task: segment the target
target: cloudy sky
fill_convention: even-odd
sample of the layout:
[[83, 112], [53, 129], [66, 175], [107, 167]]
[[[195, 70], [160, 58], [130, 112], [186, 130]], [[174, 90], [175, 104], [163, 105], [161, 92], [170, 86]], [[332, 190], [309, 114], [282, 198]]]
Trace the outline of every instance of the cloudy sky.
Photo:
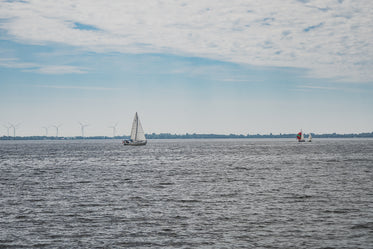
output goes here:
[[86, 0], [12, 0], [0, 0], [0, 135], [6, 135], [8, 123], [19, 124], [17, 135], [45, 135], [44, 127], [49, 127], [49, 135], [55, 135], [56, 131], [52, 126], [62, 124], [59, 131], [61, 136], [81, 135], [79, 122], [90, 124], [85, 131], [86, 136], [113, 134], [111, 127], [118, 122], [117, 135], [129, 134], [134, 112], [138, 112], [146, 132], [244, 134], [295, 133], [302, 128], [305, 132], [328, 133], [373, 132], [373, 2], [369, 0], [264, 0], [260, 1], [242, 0], [221, 1], [209, 0], [190, 1]]

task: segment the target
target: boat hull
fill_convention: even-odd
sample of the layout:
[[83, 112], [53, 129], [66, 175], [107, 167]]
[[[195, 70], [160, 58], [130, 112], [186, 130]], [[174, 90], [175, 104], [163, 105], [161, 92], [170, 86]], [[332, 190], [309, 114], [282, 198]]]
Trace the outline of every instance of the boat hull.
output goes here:
[[126, 140], [122, 142], [124, 146], [142, 146], [147, 144], [147, 141], [126, 141]]

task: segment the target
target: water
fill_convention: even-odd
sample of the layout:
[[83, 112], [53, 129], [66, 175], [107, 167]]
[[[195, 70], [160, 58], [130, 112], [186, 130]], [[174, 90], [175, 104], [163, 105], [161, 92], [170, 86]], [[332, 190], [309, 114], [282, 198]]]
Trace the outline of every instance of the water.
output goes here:
[[353, 139], [316, 139], [311, 143], [298, 143], [293, 140], [248, 140], [153, 140], [143, 147], [122, 146], [119, 140], [23, 141], [0, 141], [0, 247], [109, 248], [283, 248], [373, 248], [373, 140]]

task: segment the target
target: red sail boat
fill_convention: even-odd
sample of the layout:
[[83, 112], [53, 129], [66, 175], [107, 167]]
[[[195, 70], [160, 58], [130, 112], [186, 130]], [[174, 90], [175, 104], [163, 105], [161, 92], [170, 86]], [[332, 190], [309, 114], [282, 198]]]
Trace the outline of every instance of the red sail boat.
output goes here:
[[302, 129], [297, 135], [298, 142], [305, 142], [304, 135], [302, 131]]

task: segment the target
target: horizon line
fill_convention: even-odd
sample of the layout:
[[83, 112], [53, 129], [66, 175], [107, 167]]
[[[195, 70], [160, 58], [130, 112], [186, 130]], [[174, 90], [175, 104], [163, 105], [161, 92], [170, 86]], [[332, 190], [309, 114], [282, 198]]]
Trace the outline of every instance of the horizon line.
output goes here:
[[[251, 138], [262, 137], [269, 138], [267, 137], [280, 138], [290, 138], [297, 135], [297, 133], [283, 133], [275, 134], [271, 133], [265, 134], [235, 134], [226, 134], [204, 133], [186, 133], [182, 134], [162, 133], [147, 133], [144, 135], [150, 139], [156, 139], [179, 138]], [[130, 137], [130, 135], [108, 136], [104, 135], [86, 136], [52, 136], [40, 135], [18, 136], [10, 136], [4, 135], [0, 137], [0, 139], [12, 139], [16, 138], [18, 139], [27, 138], [31, 138], [66, 139], [90, 139], [94, 138], [115, 139], [122, 139]], [[317, 137], [353, 137], [357, 136], [364, 137], [373, 137], [373, 131], [371, 132], [349, 133], [342, 133], [344, 134], [334, 132], [332, 133], [305, 133]]]

